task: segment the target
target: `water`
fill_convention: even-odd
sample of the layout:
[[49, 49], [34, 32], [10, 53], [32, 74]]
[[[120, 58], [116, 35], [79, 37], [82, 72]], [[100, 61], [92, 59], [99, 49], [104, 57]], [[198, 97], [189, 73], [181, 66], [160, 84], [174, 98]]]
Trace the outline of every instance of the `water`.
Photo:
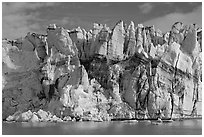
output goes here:
[[175, 121], [168, 123], [157, 124], [150, 122], [146, 121], [132, 122], [117, 121], [107, 122], [78, 122], [56, 123], [19, 123], [15, 122], [13, 123], [9, 123], [3, 122], [2, 125], [2, 134], [4, 135], [8, 134], [12, 135], [16, 134], [17, 135], [21, 134], [34, 135], [57, 135], [70, 134], [75, 135], [73, 134], [82, 135], [92, 134], [99, 135], [135, 135], [133, 134], [140, 135], [153, 135], [157, 134], [170, 135], [181, 135], [179, 134], [185, 135], [183, 134], [192, 135], [201, 135], [202, 133], [202, 120], [200, 119], [190, 119], [192, 120]]

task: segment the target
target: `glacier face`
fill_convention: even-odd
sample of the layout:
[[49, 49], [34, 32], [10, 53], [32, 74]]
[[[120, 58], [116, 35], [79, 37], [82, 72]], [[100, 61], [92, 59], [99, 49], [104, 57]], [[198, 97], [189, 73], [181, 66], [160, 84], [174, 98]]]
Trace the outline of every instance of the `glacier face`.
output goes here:
[[202, 52], [202, 48], [201, 38], [202, 30], [192, 25], [184, 25], [178, 22], [172, 25], [170, 31], [164, 34], [159, 30], [155, 30], [153, 26], [144, 26], [139, 23], [136, 27], [132, 21], [128, 27], [124, 27], [124, 21], [119, 21], [112, 30], [105, 25], [95, 23], [93, 29], [87, 32], [79, 27], [72, 30], [67, 30], [61, 27], [54, 25], [48, 26], [46, 35], [33, 33], [29, 33], [24, 38], [13, 40], [4, 39], [2, 45], [2, 95], [3, 119], [17, 120], [24, 121], [21, 119], [32, 119], [32, 117], [42, 119], [37, 113], [46, 113], [45, 119], [60, 120], [55, 117], [63, 119], [77, 119], [98, 121], [104, 121], [116, 118], [160, 118], [165, 119], [172, 118], [195, 117], [202, 115]]

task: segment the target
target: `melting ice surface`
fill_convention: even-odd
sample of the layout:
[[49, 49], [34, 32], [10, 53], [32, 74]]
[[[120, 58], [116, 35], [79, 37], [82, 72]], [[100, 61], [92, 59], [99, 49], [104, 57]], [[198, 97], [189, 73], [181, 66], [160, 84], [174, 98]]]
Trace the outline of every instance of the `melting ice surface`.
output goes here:
[[2, 134], [4, 135], [9, 134], [13, 135], [13, 134], [42, 135], [57, 135], [70, 134], [75, 135], [73, 134], [84, 135], [90, 134], [101, 135], [126, 135], [130, 134], [134, 135], [153, 135], [157, 134], [170, 135], [185, 135], [183, 134], [190, 135], [201, 135], [202, 133], [202, 119], [190, 119], [192, 120], [174, 121], [170, 123], [159, 123], [147, 121], [129, 122], [124, 121], [102, 122], [78, 122], [56, 123], [16, 123], [18, 122], [10, 123], [5, 123], [5, 121], [2, 125]]

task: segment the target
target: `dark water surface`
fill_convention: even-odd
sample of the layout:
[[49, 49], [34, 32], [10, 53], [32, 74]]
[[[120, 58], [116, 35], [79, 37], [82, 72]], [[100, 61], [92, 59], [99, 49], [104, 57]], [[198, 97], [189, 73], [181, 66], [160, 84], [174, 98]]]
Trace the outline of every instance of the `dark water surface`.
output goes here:
[[116, 134], [125, 135], [131, 134], [142, 135], [140, 134], [147, 135], [163, 134], [166, 135], [178, 135], [182, 134], [193, 135], [201, 135], [202, 133], [202, 119], [190, 119], [192, 120], [174, 121], [170, 123], [162, 123], [157, 125], [155, 122], [142, 121], [136, 122], [115, 121], [111, 122], [78, 122], [56, 123], [19, 123], [15, 122], [13, 123], [9, 123], [3, 122], [2, 125], [2, 134], [4, 135], [8, 134], [12, 135], [14, 134], [21, 135], [19, 134], [36, 135], [41, 135], [45, 134], [48, 135], [52, 134], [53, 135], [72, 134], [72, 135], [76, 134], [80, 135], [81, 134], [85, 135], [89, 134], [106, 135], [118, 135]]

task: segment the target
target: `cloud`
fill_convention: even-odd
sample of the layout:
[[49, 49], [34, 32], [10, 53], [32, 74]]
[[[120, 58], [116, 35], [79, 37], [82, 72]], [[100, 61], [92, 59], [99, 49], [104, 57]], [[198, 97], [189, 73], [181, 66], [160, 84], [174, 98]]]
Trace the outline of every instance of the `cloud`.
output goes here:
[[[60, 26], [66, 26], [64, 25], [74, 26], [76, 23], [77, 22], [73, 20], [77, 20], [77, 17], [73, 18], [74, 17], [70, 18], [72, 17], [62, 17], [64, 18], [56, 19], [48, 20], [50, 21], [46, 23], [52, 24], [56, 24]], [[45, 22], [47, 21], [45, 20], [44, 20]]]
[[100, 3], [99, 6], [102, 7], [108, 7], [112, 5], [109, 3]]
[[[54, 3], [25, 3], [21, 2], [15, 3], [5, 3], [5, 1], [2, 5], [2, 37], [4, 38], [15, 39], [26, 35], [27, 32], [41, 32], [40, 27], [41, 29], [39, 22], [38, 24], [38, 20], [41, 20], [38, 17], [40, 13], [39, 13], [38, 9], [44, 7], [48, 7], [53, 6], [56, 4]], [[28, 11], [32, 11], [33, 12], [28, 12]]]
[[13, 14], [9, 15], [3, 17], [2, 26], [3, 26], [2, 33], [3, 38], [7, 38], [12, 39], [18, 38], [22, 36], [25, 36], [27, 32], [39, 31], [41, 30], [37, 30], [40, 28], [39, 24], [35, 23], [27, 23], [34, 17], [30, 15], [20, 14], [22, 15], [17, 14], [13, 15]]
[[142, 13], [146, 14], [150, 12], [151, 10], [152, 12], [153, 6], [151, 3], [143, 3], [145, 4], [139, 5], [139, 9], [140, 9]]
[[202, 6], [199, 6], [192, 11], [193, 12], [183, 13], [178, 13], [176, 12], [168, 14], [164, 16], [160, 17], [150, 20], [143, 22], [143, 24], [147, 26], [150, 25], [154, 25], [156, 29], [157, 28], [163, 31], [164, 32], [169, 31], [171, 27], [174, 23], [178, 21], [182, 22], [187, 25], [194, 23], [198, 24], [199, 27], [202, 27]]
[[3, 2], [2, 6], [3, 12], [3, 14], [9, 14], [17, 12], [18, 12], [22, 11], [21, 12], [29, 9], [30, 10], [35, 10], [42, 7], [48, 7], [56, 5], [58, 3], [47, 2], [49, 3], [41, 2], [36, 3], [32, 2], [27, 2], [29, 3], [23, 2], [19, 2], [11, 3], [13, 2], [6, 3], [8, 2]]

